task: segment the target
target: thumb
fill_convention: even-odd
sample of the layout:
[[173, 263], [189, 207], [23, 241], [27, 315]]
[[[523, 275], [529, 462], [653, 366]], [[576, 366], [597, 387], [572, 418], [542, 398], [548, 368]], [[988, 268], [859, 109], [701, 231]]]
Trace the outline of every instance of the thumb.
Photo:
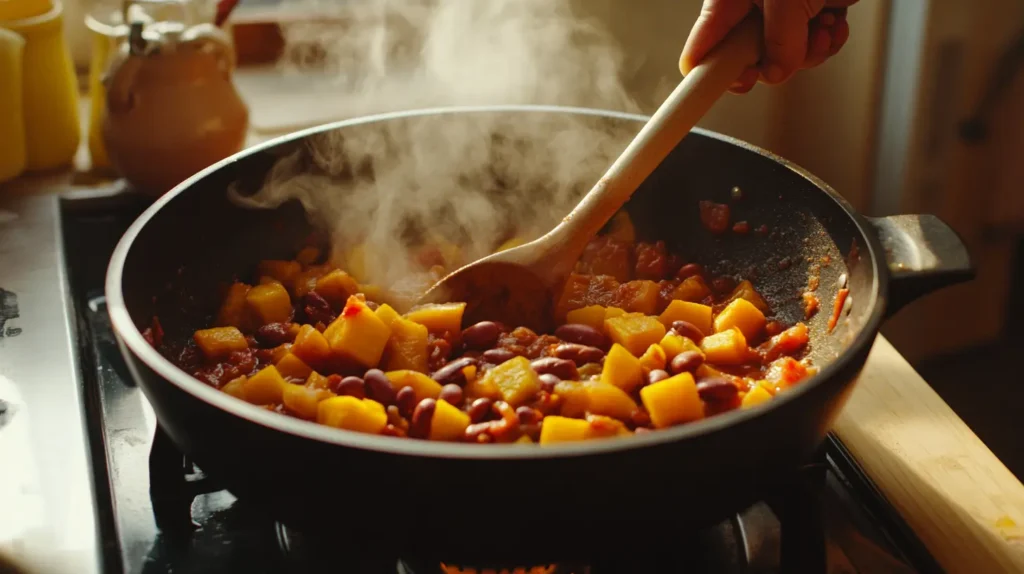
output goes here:
[[765, 46], [765, 59], [762, 67], [765, 80], [769, 83], [779, 83], [789, 78], [802, 64], [807, 54], [807, 46], [809, 23], [824, 6], [826, 0], [764, 0]]
[[753, 4], [751, 0], [704, 0], [700, 13], [685, 44], [680, 58], [679, 67], [683, 75], [687, 74], [719, 43], [724, 39], [732, 29], [740, 23], [752, 8]]

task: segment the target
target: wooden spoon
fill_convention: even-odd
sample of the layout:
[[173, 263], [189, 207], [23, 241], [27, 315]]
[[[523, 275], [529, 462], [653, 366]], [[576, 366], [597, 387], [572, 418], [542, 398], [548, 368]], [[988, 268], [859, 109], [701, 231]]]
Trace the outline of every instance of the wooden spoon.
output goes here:
[[529, 327], [539, 332], [547, 332], [553, 325], [553, 294], [561, 287], [588, 243], [622, 207], [635, 191], [744, 71], [758, 62], [761, 48], [761, 19], [752, 15], [744, 21], [683, 79], [604, 175], [567, 217], [547, 234], [529, 243], [482, 258], [449, 274], [425, 292], [417, 304], [466, 301], [464, 321], [492, 320]]

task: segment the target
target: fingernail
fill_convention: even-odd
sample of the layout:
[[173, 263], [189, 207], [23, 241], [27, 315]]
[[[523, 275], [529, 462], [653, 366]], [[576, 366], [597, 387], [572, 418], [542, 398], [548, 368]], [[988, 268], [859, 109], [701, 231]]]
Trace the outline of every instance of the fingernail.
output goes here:
[[782, 81], [784, 77], [784, 73], [782, 69], [778, 66], [774, 64], [768, 66], [765, 72], [765, 77], [768, 82], [775, 83]]

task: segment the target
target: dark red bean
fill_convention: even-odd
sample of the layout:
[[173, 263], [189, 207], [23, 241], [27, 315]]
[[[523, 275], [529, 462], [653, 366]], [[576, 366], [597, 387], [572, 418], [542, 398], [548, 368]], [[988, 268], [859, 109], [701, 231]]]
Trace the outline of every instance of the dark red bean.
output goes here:
[[311, 324], [315, 324], [319, 322], [329, 325], [336, 317], [329, 303], [320, 295], [314, 291], [310, 291], [303, 297], [303, 308], [306, 316]]
[[676, 274], [676, 279], [683, 280], [689, 277], [694, 276], [702, 275], [704, 270], [700, 264], [694, 263], [688, 263], [690, 264], [683, 265]]
[[735, 288], [736, 284], [735, 280], [727, 276], [722, 276], [716, 278], [711, 281], [711, 286], [714, 291], [720, 294], [724, 294], [730, 292]]
[[396, 404], [401, 415], [406, 418], [410, 418], [411, 417], [416, 406], [416, 394], [412, 387], [407, 386], [399, 390], [396, 395]]
[[660, 369], [653, 369], [648, 374], [648, 384], [653, 384], [669, 378], [670, 374], [664, 370]]
[[464, 437], [467, 442], [476, 443], [489, 443], [494, 441], [493, 437], [490, 433], [492, 426], [492, 422], [480, 422], [469, 425], [464, 433]]
[[599, 348], [570, 343], [557, 346], [554, 352], [555, 357], [572, 361], [578, 366], [590, 363], [598, 363], [604, 358], [605, 353]]
[[439, 395], [439, 399], [443, 399], [450, 404], [457, 407], [461, 407], [464, 398], [462, 388], [456, 384], [447, 384], [443, 386]]
[[363, 379], [355, 376], [346, 376], [336, 383], [338, 384], [329, 387], [331, 391], [340, 396], [351, 396], [362, 399], [366, 397], [366, 387]]
[[496, 344], [500, 335], [500, 328], [498, 324], [490, 321], [481, 321], [463, 330], [462, 335], [462, 340], [463, 344], [467, 349], [484, 350], [491, 348]]
[[693, 324], [686, 321], [679, 320], [672, 323], [671, 329], [677, 334], [690, 339], [696, 343], [700, 343], [704, 337], [703, 332]]
[[467, 382], [463, 369], [469, 366], [476, 366], [478, 362], [475, 358], [463, 357], [451, 362], [435, 372], [430, 377], [442, 385], [453, 384], [460, 386], [464, 386]]
[[409, 435], [415, 438], [427, 438], [429, 434], [432, 420], [436, 407], [436, 400], [431, 398], [424, 398], [419, 402], [415, 408], [410, 422]]
[[291, 342], [294, 340], [290, 332], [290, 324], [284, 323], [269, 323], [258, 328], [255, 335], [256, 340], [264, 347], [275, 347], [285, 343]]
[[495, 365], [499, 365], [516, 357], [516, 354], [506, 349], [500, 348], [498, 349], [491, 349], [486, 351], [481, 355], [481, 359], [486, 362]]
[[556, 385], [562, 381], [556, 375], [549, 373], [543, 373], [538, 376], [541, 384], [542, 390], [553, 394]]
[[644, 410], [638, 409], [632, 412], [630, 418], [630, 423], [639, 430], [639, 428], [647, 427], [652, 423], [649, 414]]
[[470, 418], [473, 423], [478, 423], [486, 420], [492, 411], [493, 401], [488, 398], [477, 398], [472, 404], [468, 412]]
[[696, 383], [697, 390], [702, 400], [709, 402], [724, 402], [732, 400], [737, 396], [739, 390], [736, 385], [729, 380], [721, 377], [711, 377]]
[[367, 397], [380, 403], [386, 406], [394, 404], [396, 397], [396, 392], [387, 376], [380, 369], [369, 369], [364, 375], [363, 379], [365, 384]]
[[541, 420], [542, 416], [537, 410], [527, 406], [520, 406], [515, 411], [521, 425], [530, 425], [535, 424]]
[[570, 360], [553, 357], [544, 357], [533, 360], [530, 364], [533, 370], [539, 374], [551, 374], [563, 380], [577, 380], [579, 377], [575, 362]]
[[694, 370], [702, 364], [704, 360], [703, 355], [697, 351], [683, 351], [674, 357], [671, 361], [669, 366], [670, 370], [673, 374], [679, 374], [685, 372], [690, 372]]
[[554, 335], [567, 343], [573, 343], [601, 349], [605, 349], [609, 347], [608, 340], [606, 336], [598, 330], [588, 325], [582, 324], [567, 324], [559, 327], [555, 330]]

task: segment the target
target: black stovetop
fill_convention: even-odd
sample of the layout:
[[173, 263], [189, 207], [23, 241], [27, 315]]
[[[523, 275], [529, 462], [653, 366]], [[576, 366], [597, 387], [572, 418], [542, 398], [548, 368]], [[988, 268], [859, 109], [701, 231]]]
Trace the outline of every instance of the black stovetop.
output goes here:
[[[313, 540], [285, 528], [225, 491], [178, 453], [157, 425], [149, 404], [130, 376], [113, 337], [102, 293], [104, 275], [110, 254], [124, 230], [145, 206], [139, 199], [126, 195], [100, 200], [66, 200], [62, 203], [63, 233], [78, 324], [81, 363], [100, 510], [98, 521], [103, 534], [105, 571], [152, 574], [224, 572], [263, 574], [302, 572], [437, 574], [447, 571], [438, 562], [420, 563], [413, 557], [365, 557], [339, 540]], [[554, 569], [513, 570], [504, 565], [449, 565], [449, 572], [485, 571], [582, 573], [679, 572], [768, 573], [785, 572], [937, 572], [942, 571], [891, 506], [887, 504], [839, 442], [830, 436], [818, 457], [789, 492], [779, 500], [762, 503], [702, 533], [681, 533], [679, 546], [660, 552], [635, 552], [618, 559], [585, 564], [560, 564]]]

